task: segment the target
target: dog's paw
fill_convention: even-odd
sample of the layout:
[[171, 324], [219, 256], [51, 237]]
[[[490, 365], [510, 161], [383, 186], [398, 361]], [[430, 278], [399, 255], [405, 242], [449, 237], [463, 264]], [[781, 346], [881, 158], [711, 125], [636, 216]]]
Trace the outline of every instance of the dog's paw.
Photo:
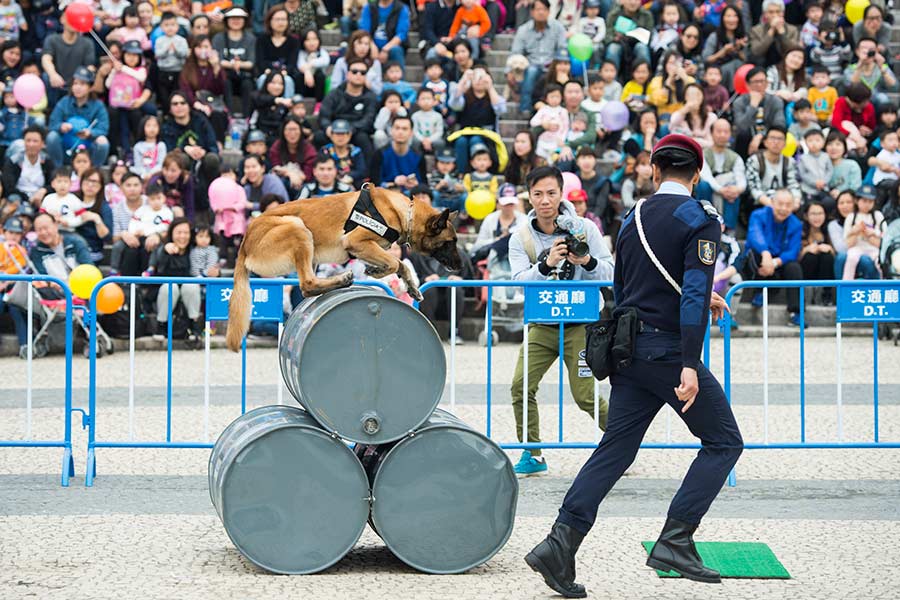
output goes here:
[[344, 287], [348, 287], [352, 285], [354, 281], [354, 277], [352, 271], [347, 271], [342, 275], [342, 279], [341, 283]]
[[382, 267], [378, 267], [373, 265], [369, 265], [367, 264], [364, 271], [367, 276], [371, 278], [380, 278], [385, 276], [388, 274], [387, 270]]
[[418, 288], [410, 286], [408, 289], [409, 294], [415, 301], [420, 302], [422, 301], [424, 297]]

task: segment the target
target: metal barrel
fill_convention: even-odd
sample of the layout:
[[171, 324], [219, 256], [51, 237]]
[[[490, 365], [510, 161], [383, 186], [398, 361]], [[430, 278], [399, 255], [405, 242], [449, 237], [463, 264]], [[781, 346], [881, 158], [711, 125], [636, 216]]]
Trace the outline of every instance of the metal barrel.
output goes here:
[[230, 424], [217, 440], [209, 461], [209, 489], [212, 502], [232, 542], [247, 559], [269, 571], [287, 574], [302, 574], [320, 571], [339, 561], [356, 543], [365, 527], [369, 512], [369, 489], [366, 474], [357, 457], [341, 440], [325, 431], [304, 411], [297, 407], [267, 406], [246, 413]]
[[375, 447], [358, 445], [356, 450], [369, 476], [373, 499], [370, 523], [391, 551], [408, 565], [425, 572], [439, 574], [459, 573], [486, 562], [505, 545], [513, 529], [518, 493], [518, 483], [510, 462], [499, 446], [448, 412], [438, 409], [421, 428], [399, 442]]
[[354, 286], [304, 300], [291, 314], [285, 325], [279, 349], [281, 371], [286, 385], [293, 396], [322, 426], [346, 439], [367, 444], [382, 444], [402, 438], [424, 422], [439, 403], [446, 379], [446, 361], [442, 344], [433, 326], [422, 313], [380, 289], [367, 286]]

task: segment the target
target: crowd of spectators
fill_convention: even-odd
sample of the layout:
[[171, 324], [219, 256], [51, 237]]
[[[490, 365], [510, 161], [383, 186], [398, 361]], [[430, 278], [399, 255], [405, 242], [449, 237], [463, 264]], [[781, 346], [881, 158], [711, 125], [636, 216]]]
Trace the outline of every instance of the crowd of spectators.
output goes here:
[[[721, 287], [742, 277], [814, 279], [897, 276], [889, 225], [899, 217], [900, 147], [895, 94], [900, 91], [890, 50], [891, 15], [882, 0], [873, 0], [858, 23], [850, 23], [839, 0], [724, 0], [517, 0], [335, 1], [88, 0], [95, 14], [94, 36], [79, 33], [66, 21], [65, 4], [0, 2], [0, 165], [1, 272], [48, 271], [48, 260], [70, 268], [88, 261], [113, 274], [216, 276], [231, 267], [248, 222], [279, 204], [356, 189], [365, 182], [393, 188], [439, 207], [457, 210], [462, 254], [504, 270], [507, 239], [530, 209], [524, 181], [531, 170], [548, 163], [576, 176], [582, 185], [564, 199], [598, 226], [612, 248], [623, 217], [638, 199], [654, 193], [648, 152], [667, 131], [690, 134], [704, 146], [706, 161], [695, 196], [713, 203], [724, 219], [717, 282]], [[224, 205], [209, 196], [210, 182], [222, 176], [238, 180], [247, 196], [241, 205]], [[32, 107], [18, 104], [15, 79], [28, 73], [43, 78], [47, 97]], [[484, 190], [497, 199], [497, 212], [482, 222], [466, 214], [466, 196]], [[594, 43], [593, 57], [585, 63], [570, 60], [566, 45], [573, 34], [586, 34]], [[450, 276], [425, 259], [398, 249], [424, 280]], [[184, 289], [179, 298], [191, 322], [202, 321], [199, 295]], [[626, 127], [612, 126], [605, 108], [622, 102], [630, 112]], [[10, 311], [23, 345], [21, 310], [0, 300], [0, 311]], [[787, 308], [797, 324], [798, 297], [788, 293]], [[509, 51], [499, 50], [500, 33], [514, 33]], [[829, 305], [835, 296], [825, 291], [815, 299]], [[521, 124], [515, 132], [500, 126], [503, 121]], [[324, 44], [340, 32], [340, 46]], [[321, 265], [323, 269], [354, 268], [350, 265]]]

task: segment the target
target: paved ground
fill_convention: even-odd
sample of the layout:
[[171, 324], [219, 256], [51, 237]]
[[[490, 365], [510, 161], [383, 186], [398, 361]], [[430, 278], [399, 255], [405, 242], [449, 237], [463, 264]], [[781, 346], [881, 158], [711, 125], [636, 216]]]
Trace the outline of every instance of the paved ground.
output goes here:
[[[520, 560], [551, 524], [568, 484], [590, 451], [548, 451], [549, 475], [522, 480], [516, 528], [507, 546], [488, 563], [461, 576], [427, 576], [416, 573], [392, 557], [374, 533], [367, 530], [358, 546], [334, 568], [313, 577], [268, 576], [243, 559], [230, 543], [209, 502], [206, 479], [207, 450], [98, 450], [98, 477], [93, 488], [83, 488], [86, 437], [74, 418], [77, 476], [68, 490], [58, 487], [60, 451], [0, 448], [0, 598], [154, 598], [265, 597], [344, 598], [360, 596], [402, 598], [545, 598], [550, 594]], [[897, 598], [900, 586], [898, 538], [900, 534], [900, 450], [748, 450], [738, 465], [738, 487], [724, 489], [697, 536], [702, 539], [767, 542], [794, 577], [791, 581], [728, 581], [720, 587], [659, 579], [643, 565], [642, 540], [655, 538], [668, 502], [693, 455], [693, 450], [645, 450], [602, 508], [599, 522], [579, 556], [579, 574], [594, 598]], [[767, 410], [763, 407], [762, 340], [735, 340], [733, 369], [735, 412], [747, 442], [799, 441], [800, 429], [798, 341], [789, 339], [770, 340]], [[134, 413], [129, 412], [129, 355], [121, 353], [102, 359], [98, 372], [98, 440], [126, 440], [131, 426], [135, 440], [165, 439], [165, 353], [138, 353], [134, 383]], [[203, 440], [206, 413], [210, 440], [240, 412], [240, 359], [225, 352], [214, 351], [208, 414], [204, 410], [204, 363], [202, 353], [178, 352], [173, 355], [173, 440]], [[873, 434], [871, 339], [843, 340], [841, 428], [845, 441], [869, 441]], [[837, 440], [836, 359], [833, 339], [807, 341], [806, 436], [811, 441]], [[52, 358], [34, 362], [31, 429], [35, 439], [62, 436], [62, 359]], [[471, 344], [456, 348], [455, 411], [467, 422], [482, 429], [486, 423], [484, 349]], [[0, 360], [0, 439], [21, 438], [26, 424], [24, 363], [12, 358]], [[900, 349], [882, 344], [879, 357], [880, 439], [900, 441]], [[507, 388], [518, 347], [502, 345], [494, 351], [491, 423], [496, 440], [513, 440]], [[247, 407], [277, 402], [279, 377], [274, 350], [253, 350], [248, 358]], [[578, 412], [566, 393], [563, 419], [569, 439], [591, 441], [597, 435], [590, 418]], [[647, 441], [691, 441], [675, 414], [663, 412], [648, 432]], [[546, 385], [541, 392], [544, 437], [549, 439], [557, 432], [556, 385]], [[74, 359], [75, 406], [87, 405], [87, 361]], [[721, 353], [720, 341], [713, 341], [713, 357]], [[714, 360], [713, 369], [721, 373], [721, 360]], [[554, 368], [545, 381], [557, 382]], [[449, 407], [449, 385], [443, 406]]]

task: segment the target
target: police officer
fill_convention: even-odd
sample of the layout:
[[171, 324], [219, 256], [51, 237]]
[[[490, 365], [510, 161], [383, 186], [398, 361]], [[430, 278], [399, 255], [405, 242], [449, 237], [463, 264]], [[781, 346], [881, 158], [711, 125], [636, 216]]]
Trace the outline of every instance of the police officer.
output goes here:
[[[719, 573], [704, 566], [694, 547], [692, 535], [739, 457], [744, 443], [722, 388], [700, 360], [708, 315], [718, 318], [727, 307], [719, 296], [711, 293], [720, 227], [714, 210], [708, 210], [691, 196], [691, 188], [698, 182], [703, 162], [702, 148], [691, 138], [681, 135], [667, 135], [654, 146], [651, 161], [657, 193], [639, 205], [626, 217], [618, 239], [614, 279], [615, 306], [636, 308], [639, 325], [631, 364], [612, 375], [607, 429], [598, 447], [580, 471], [567, 494], [549, 535], [527, 555], [525, 560], [556, 592], [572, 598], [586, 597], [585, 587], [575, 582], [575, 555], [583, 538], [594, 524], [600, 502], [632, 463], [646, 431], [659, 410], [668, 403], [703, 444], [670, 505], [664, 528], [646, 564], [664, 571], [674, 570], [689, 579], [712, 583], [721, 582]], [[659, 264], [655, 264], [641, 239], [642, 234]]]

